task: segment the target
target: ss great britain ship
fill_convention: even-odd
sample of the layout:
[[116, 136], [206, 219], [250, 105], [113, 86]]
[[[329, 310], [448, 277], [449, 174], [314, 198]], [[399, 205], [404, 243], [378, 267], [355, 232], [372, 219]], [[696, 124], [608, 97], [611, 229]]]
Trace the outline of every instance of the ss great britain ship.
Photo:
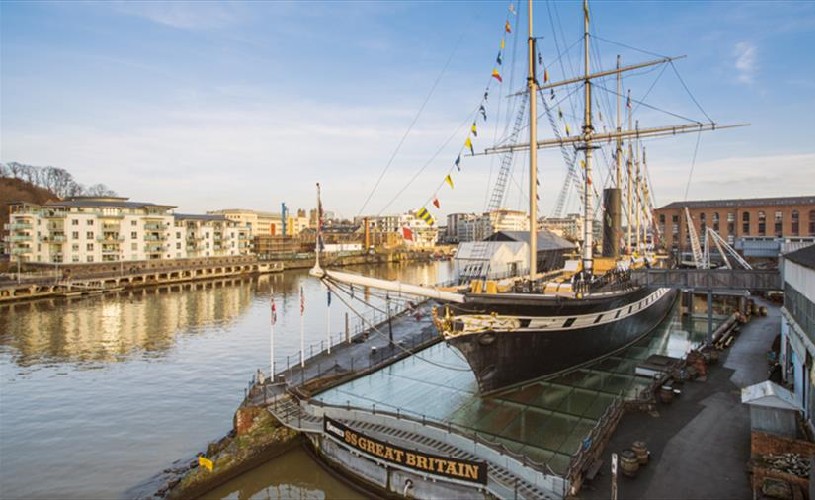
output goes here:
[[[628, 280], [631, 267], [664, 265], [665, 259], [646, 253], [646, 223], [640, 223], [640, 214], [647, 220], [652, 212], [646, 202], [647, 190], [636, 182], [642, 175], [629, 146], [628, 164], [623, 168], [623, 146], [625, 140], [681, 134], [725, 127], [710, 122], [648, 128], [621, 127], [621, 73], [672, 62], [670, 57], [622, 67], [618, 61], [616, 68], [592, 73], [590, 69], [589, 2], [583, 1], [583, 45], [584, 75], [557, 82], [539, 84], [536, 60], [536, 39], [532, 33], [532, 1], [528, 2], [528, 86], [529, 143], [489, 148], [484, 154], [529, 151], [529, 210], [530, 218], [528, 274], [494, 282], [483, 277], [459, 288], [441, 289], [370, 278], [356, 274], [321, 269], [318, 258], [312, 273], [331, 287], [365, 286], [396, 293], [434, 298], [442, 304], [434, 310], [434, 323], [445, 340], [464, 355], [484, 394], [577, 367], [613, 354], [642, 338], [667, 317], [675, 301], [676, 293], [668, 289], [650, 289], [636, 286]], [[569, 270], [538, 274], [537, 217], [537, 149], [571, 147], [580, 154], [582, 170], [583, 242], [579, 262]], [[582, 85], [584, 100], [582, 134], [540, 140], [537, 136], [537, 103], [559, 86]], [[594, 192], [591, 184], [594, 149], [606, 144], [616, 145], [616, 176], [612, 167], [613, 186], [603, 190], [603, 255], [595, 258], [593, 251]], [[592, 123], [592, 81], [614, 75], [617, 79], [617, 131], [597, 133]], [[623, 191], [627, 198], [627, 238], [622, 229]]]

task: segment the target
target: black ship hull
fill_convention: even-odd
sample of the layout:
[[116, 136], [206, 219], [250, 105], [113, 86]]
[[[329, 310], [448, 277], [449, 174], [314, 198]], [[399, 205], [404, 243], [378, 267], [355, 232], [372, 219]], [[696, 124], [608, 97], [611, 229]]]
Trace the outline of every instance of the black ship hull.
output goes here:
[[441, 328], [446, 340], [463, 354], [476, 377], [481, 393], [488, 393], [533, 379], [555, 374], [602, 358], [638, 340], [651, 331], [668, 315], [675, 301], [676, 292], [666, 289], [654, 290], [638, 289], [610, 296], [579, 299], [509, 294], [475, 297], [466, 303], [450, 305], [446, 324]]

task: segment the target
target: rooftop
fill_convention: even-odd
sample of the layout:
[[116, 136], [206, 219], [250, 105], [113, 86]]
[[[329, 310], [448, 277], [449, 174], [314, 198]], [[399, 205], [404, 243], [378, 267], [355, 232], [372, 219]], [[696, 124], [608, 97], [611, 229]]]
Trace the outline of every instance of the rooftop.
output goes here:
[[744, 199], [716, 200], [692, 201], [685, 201], [675, 202], [657, 209], [657, 210], [670, 209], [677, 209], [686, 207], [691, 208], [739, 207], [778, 206], [811, 205], [815, 206], [815, 196], [801, 196], [797, 197], [756, 198]]
[[789, 253], [784, 256], [786, 259], [808, 268], [815, 269], [815, 245], [811, 245]]
[[119, 197], [72, 197], [64, 200], [47, 202], [42, 206], [57, 208], [61, 207], [68, 208], [122, 208], [133, 209], [152, 208], [169, 210], [175, 208], [175, 206], [165, 205], [158, 205], [151, 203], [126, 201], [129, 198]]

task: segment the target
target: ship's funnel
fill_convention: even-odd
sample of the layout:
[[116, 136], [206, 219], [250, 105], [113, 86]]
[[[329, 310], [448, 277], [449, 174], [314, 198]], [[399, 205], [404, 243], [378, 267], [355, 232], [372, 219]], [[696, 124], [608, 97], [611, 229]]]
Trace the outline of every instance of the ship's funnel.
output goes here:
[[603, 229], [603, 245], [602, 256], [607, 257], [619, 258], [620, 254], [620, 242], [622, 234], [621, 219], [621, 190], [616, 188], [606, 188], [603, 193], [603, 200], [604, 212], [602, 225]]

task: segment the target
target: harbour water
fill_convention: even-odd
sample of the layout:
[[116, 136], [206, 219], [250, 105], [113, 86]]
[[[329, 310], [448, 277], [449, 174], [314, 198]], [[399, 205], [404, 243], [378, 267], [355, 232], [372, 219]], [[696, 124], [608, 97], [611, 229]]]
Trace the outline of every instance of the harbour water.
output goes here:
[[[302, 318], [307, 353], [325, 348], [327, 332], [339, 340], [345, 327], [346, 306], [339, 300], [332, 301], [329, 316], [325, 288], [304, 271], [288, 271], [251, 280], [199, 283], [199, 289], [171, 292], [152, 291], [118, 296], [111, 295], [77, 300], [47, 300], [0, 307], [0, 495], [4, 498], [132, 498], [152, 493], [150, 478], [179, 459], [188, 459], [231, 429], [233, 414], [257, 368], [268, 374], [270, 349], [270, 290], [274, 289], [278, 318], [275, 328], [275, 355], [278, 371], [299, 360], [301, 319], [299, 290], [303, 288], [305, 314]], [[260, 492], [261, 496], [310, 498], [347, 496], [339, 493], [344, 486], [329, 475], [316, 473], [314, 467], [282, 467], [283, 475], [269, 475], [269, 485], [261, 485], [266, 474], [259, 470], [223, 490], [224, 497], [244, 497], [243, 490]], [[448, 261], [428, 264], [394, 264], [371, 269], [375, 275], [392, 279], [399, 277], [421, 284], [448, 280], [453, 267]], [[351, 331], [361, 326], [351, 314]]]

